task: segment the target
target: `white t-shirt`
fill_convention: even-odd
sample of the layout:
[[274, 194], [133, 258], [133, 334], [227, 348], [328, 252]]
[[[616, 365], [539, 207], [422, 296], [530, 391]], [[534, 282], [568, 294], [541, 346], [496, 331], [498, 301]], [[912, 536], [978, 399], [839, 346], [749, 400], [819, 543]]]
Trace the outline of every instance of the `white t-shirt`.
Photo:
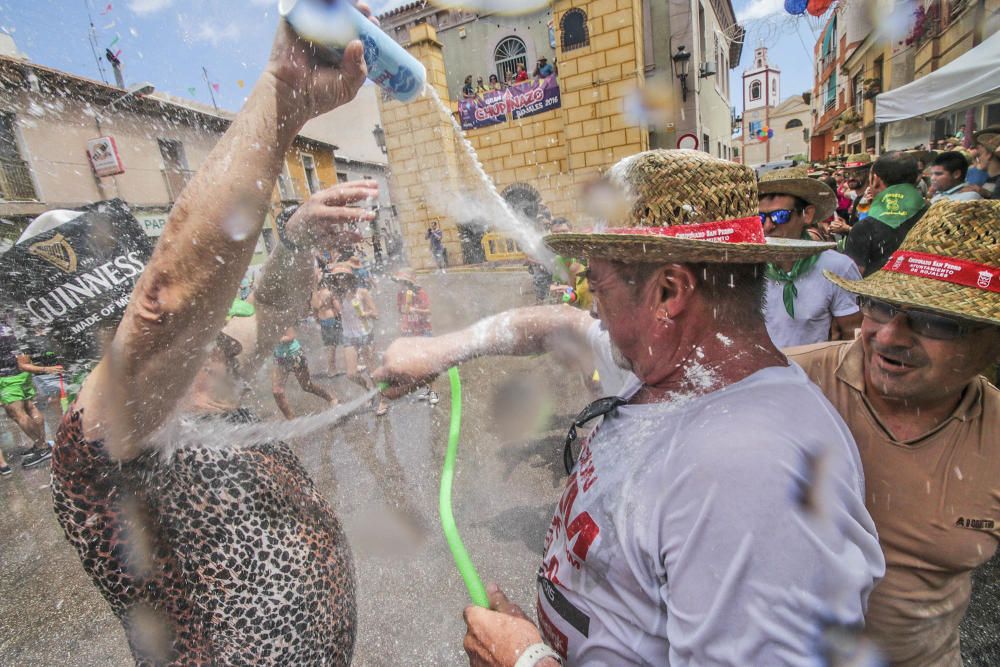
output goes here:
[[[795, 282], [797, 293], [794, 304], [795, 318], [789, 316], [783, 300], [783, 283], [766, 278], [765, 319], [767, 329], [774, 344], [779, 348], [823, 342], [828, 340], [832, 318], [851, 315], [859, 311], [855, 296], [823, 277], [823, 270], [828, 270], [846, 279], [860, 280], [862, 276], [853, 261], [845, 255], [832, 250], [822, 252], [817, 262], [809, 272], [799, 277]], [[847, 332], [849, 337], [853, 337], [853, 332]]]
[[[820, 665], [824, 662], [818, 650], [825, 623], [861, 624], [868, 595], [885, 570], [874, 525], [863, 503], [863, 474], [856, 446], [842, 419], [797, 365], [767, 368], [733, 385], [704, 396], [648, 405], [626, 405], [604, 420], [584, 446], [548, 529], [538, 583], [538, 619], [547, 642], [575, 665]], [[811, 488], [819, 511], [807, 512], [799, 499]], [[625, 395], [632, 395], [639, 387], [637, 379], [626, 386]]]

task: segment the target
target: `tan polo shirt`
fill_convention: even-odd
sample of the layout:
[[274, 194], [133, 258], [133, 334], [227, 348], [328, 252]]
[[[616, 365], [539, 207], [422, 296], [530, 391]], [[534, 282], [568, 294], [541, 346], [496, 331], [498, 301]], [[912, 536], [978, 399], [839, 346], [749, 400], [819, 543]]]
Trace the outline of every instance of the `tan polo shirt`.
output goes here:
[[959, 628], [971, 594], [971, 571], [993, 557], [1000, 539], [1000, 391], [981, 377], [970, 383], [954, 413], [938, 427], [916, 440], [898, 441], [885, 429], [864, 394], [863, 351], [860, 341], [816, 344], [785, 350], [788, 357], [800, 365], [842, 415], [858, 444], [865, 474], [866, 505], [875, 522], [886, 561], [887, 573], [872, 593], [866, 618], [866, 630], [882, 647], [894, 665], [961, 667]]

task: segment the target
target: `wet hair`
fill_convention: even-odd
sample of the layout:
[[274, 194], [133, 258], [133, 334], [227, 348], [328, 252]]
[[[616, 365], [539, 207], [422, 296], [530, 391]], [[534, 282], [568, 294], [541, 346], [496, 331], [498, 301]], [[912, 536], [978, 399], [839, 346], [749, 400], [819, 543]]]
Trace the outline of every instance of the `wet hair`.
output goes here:
[[932, 163], [933, 166], [941, 166], [949, 173], [958, 171], [960, 174], [959, 181], [965, 180], [969, 165], [968, 161], [964, 155], [957, 151], [949, 151], [939, 154]]
[[919, 175], [919, 169], [916, 162], [912, 157], [904, 155], [898, 152], [893, 152], [880, 157], [872, 164], [872, 172], [887, 186], [915, 183]]
[[[728, 319], [741, 324], [754, 324], [763, 322], [763, 311], [765, 295], [765, 264], [686, 263], [698, 279], [698, 290], [703, 290], [704, 299], [717, 307], [717, 319]], [[610, 262], [620, 278], [630, 285], [633, 298], [637, 298], [643, 286], [664, 266], [665, 262], [637, 263]]]

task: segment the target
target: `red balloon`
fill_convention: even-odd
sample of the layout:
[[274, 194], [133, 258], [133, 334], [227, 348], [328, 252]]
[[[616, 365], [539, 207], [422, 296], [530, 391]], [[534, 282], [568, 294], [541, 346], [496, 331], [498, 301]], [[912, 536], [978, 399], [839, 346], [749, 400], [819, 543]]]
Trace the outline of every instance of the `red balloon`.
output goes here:
[[833, 0], [809, 0], [807, 7], [807, 12], [814, 17], [822, 16], [830, 7], [833, 3]]

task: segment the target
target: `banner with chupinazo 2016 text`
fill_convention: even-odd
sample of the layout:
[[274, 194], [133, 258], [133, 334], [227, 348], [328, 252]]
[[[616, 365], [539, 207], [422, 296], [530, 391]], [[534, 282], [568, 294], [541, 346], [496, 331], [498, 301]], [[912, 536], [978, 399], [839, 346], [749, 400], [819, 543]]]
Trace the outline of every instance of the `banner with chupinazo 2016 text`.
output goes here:
[[489, 91], [479, 94], [474, 98], [461, 100], [458, 106], [462, 129], [471, 129], [485, 127], [505, 122], [509, 119], [519, 119], [561, 107], [560, 91], [555, 75], [550, 76], [531, 80], [512, 85], [500, 91]]

